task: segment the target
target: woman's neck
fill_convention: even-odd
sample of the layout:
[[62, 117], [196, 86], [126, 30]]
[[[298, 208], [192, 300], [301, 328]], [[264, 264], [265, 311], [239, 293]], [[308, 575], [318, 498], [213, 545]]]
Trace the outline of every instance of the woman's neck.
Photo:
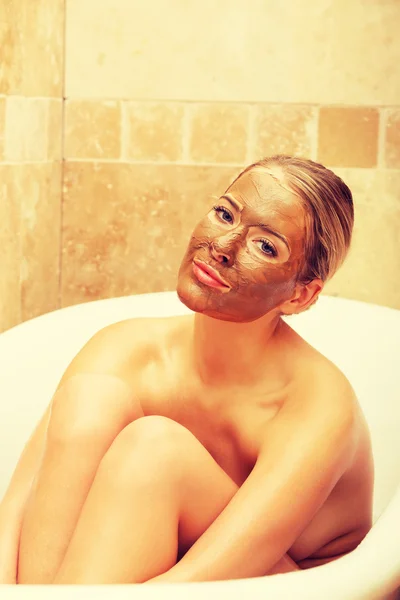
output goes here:
[[230, 385], [253, 385], [265, 376], [266, 357], [273, 354], [273, 349], [276, 345], [281, 330], [284, 323], [280, 317], [267, 315], [250, 323], [239, 323], [220, 320], [195, 312], [192, 343], [194, 364], [201, 381], [206, 385], [215, 386]]

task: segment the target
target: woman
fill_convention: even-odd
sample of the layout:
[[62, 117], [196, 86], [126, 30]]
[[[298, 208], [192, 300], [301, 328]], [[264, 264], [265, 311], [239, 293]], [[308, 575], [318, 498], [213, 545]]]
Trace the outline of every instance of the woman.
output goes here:
[[324, 285], [343, 261], [349, 247], [353, 222], [352, 192], [335, 174], [313, 161], [287, 156], [274, 156], [249, 166], [233, 183], [195, 228], [179, 271], [177, 291], [180, 299], [194, 314], [168, 318], [125, 320], [102, 329], [85, 345], [66, 370], [46, 412], [24, 450], [1, 507], [3, 579], [27, 583], [110, 583], [217, 580], [281, 573], [324, 564], [355, 549], [371, 527], [373, 476], [371, 447], [367, 426], [350, 384], [339, 369], [297, 335], [281, 317], [302, 312], [315, 302]]

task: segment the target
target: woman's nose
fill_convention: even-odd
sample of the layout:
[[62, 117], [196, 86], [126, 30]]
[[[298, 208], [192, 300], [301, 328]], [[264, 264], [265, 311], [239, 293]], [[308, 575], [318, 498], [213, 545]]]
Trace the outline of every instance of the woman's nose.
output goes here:
[[220, 263], [223, 263], [229, 265], [231, 257], [230, 257], [229, 253], [220, 251], [215, 248], [215, 244], [213, 242], [211, 245], [211, 254], [214, 259]]
[[234, 235], [226, 236], [215, 239], [211, 242], [211, 254], [215, 260], [216, 260], [220, 263], [223, 263], [230, 267], [233, 263], [235, 254], [237, 250], [237, 246], [239, 239], [240, 235]]

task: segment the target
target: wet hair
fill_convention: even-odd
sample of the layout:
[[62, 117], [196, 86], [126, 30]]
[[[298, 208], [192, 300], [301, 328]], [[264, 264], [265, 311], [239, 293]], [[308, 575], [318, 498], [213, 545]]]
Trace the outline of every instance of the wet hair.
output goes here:
[[331, 278], [344, 261], [350, 246], [354, 220], [354, 210], [352, 194], [348, 186], [334, 173], [323, 165], [308, 159], [286, 155], [275, 155], [263, 159], [249, 166], [241, 172], [237, 179], [250, 170], [256, 168], [264, 168], [275, 175], [277, 166], [283, 176], [282, 182], [301, 198], [306, 212], [306, 231], [304, 263], [298, 275], [298, 281], [302, 283], [308, 283], [314, 279], [321, 279], [324, 283]]

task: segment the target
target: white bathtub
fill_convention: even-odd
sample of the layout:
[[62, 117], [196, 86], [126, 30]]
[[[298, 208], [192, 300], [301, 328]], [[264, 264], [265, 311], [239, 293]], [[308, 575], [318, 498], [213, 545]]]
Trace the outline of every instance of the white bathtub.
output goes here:
[[[155, 293], [92, 302], [62, 309], [25, 322], [0, 335], [0, 498], [2, 497], [24, 444], [48, 403], [68, 363], [93, 333], [107, 324], [130, 317], [181, 314], [189, 312], [179, 301], [175, 292]], [[400, 365], [398, 359], [400, 344], [400, 311], [355, 301], [323, 296], [309, 311], [289, 319], [290, 324], [308, 341], [339, 366], [352, 383], [362, 406], [371, 430], [375, 465], [374, 523], [386, 508], [400, 482]], [[210, 600], [226, 594], [235, 598], [258, 598], [268, 600], [276, 598], [356, 600], [388, 597], [374, 591], [366, 595], [368, 576], [371, 588], [382, 583], [386, 566], [382, 562], [379, 573], [380, 583], [372, 581], [371, 569], [362, 574], [364, 567], [351, 557], [350, 561], [341, 558], [330, 565], [302, 572], [240, 581], [144, 586], [113, 586], [112, 596], [116, 598], [185, 598], [189, 595]], [[2, 599], [21, 597], [64, 598], [72, 594], [74, 598], [110, 598], [109, 586], [59, 586], [2, 586], [0, 593]], [[393, 525], [400, 533], [400, 511], [387, 516], [394, 520]], [[379, 562], [384, 554], [382, 545], [372, 560]], [[400, 539], [396, 549], [400, 557]]]

